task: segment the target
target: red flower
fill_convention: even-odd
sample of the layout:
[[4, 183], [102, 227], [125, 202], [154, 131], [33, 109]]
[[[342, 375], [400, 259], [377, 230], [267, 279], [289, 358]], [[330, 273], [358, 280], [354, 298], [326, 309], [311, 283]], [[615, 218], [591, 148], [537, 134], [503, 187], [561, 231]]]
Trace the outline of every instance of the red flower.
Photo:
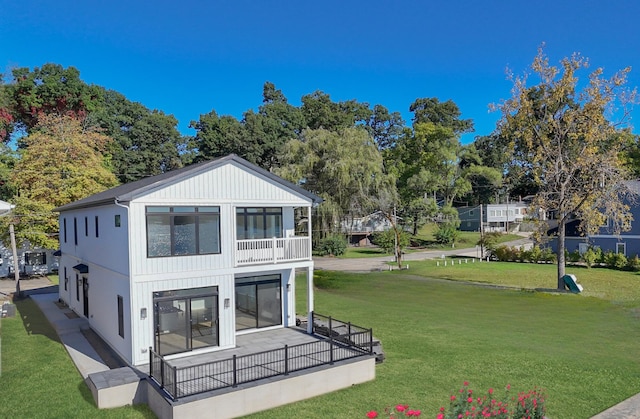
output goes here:
[[490, 387], [488, 391], [490, 395], [492, 395], [494, 390], [491, 388]]
[[472, 403], [473, 402], [473, 398], [472, 397], [468, 397], [467, 400], [468, 403]]
[[371, 419], [378, 417], [378, 413], [375, 411], [369, 411], [366, 416]]
[[444, 419], [444, 414], [442, 413], [440, 413], [438, 414], [436, 419]]
[[450, 398], [451, 401], [455, 401], [456, 400], [456, 396], [454, 395], [453, 394]]
[[469, 382], [468, 381], [464, 381], [463, 385], [466, 387], [467, 386], [469, 386]]
[[402, 405], [400, 404], [395, 407], [395, 408], [398, 412], [402, 412], [406, 410], [408, 407], [408, 405]]

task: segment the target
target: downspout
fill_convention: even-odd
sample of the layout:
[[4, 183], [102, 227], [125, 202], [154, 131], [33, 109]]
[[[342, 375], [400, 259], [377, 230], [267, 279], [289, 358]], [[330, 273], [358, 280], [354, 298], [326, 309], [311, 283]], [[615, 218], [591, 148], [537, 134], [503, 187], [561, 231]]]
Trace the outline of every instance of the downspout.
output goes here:
[[137, 344], [133, 340], [133, 332], [132, 334], [134, 313], [132, 305], [133, 300], [132, 295], [133, 289], [132, 291], [131, 271], [132, 273], [131, 263], [132, 265], [129, 249], [131, 243], [131, 239], [130, 234], [131, 234], [130, 223], [130, 209], [128, 205], [124, 205], [119, 202], [117, 196], [114, 200], [114, 204], [119, 207], [126, 209], [127, 242], [128, 251], [127, 249], [128, 257], [128, 270], [127, 274], [129, 281], [129, 315], [130, 319], [129, 324], [130, 325], [129, 334], [130, 338], [131, 362], [134, 366], [136, 362], [135, 356], [136, 350], [133, 346]]

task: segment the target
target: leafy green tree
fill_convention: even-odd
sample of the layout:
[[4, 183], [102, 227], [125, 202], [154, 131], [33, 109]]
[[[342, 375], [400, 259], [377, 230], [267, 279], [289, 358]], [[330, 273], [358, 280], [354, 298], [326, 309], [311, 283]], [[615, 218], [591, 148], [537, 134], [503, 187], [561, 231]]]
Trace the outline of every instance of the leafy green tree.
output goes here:
[[414, 117], [413, 121], [414, 125], [421, 123], [432, 123], [435, 125], [450, 128], [453, 133], [457, 136], [464, 133], [473, 132], [474, 128], [472, 119], [459, 119], [462, 114], [457, 105], [451, 99], [441, 103], [438, 98], [418, 98], [410, 106], [410, 111], [414, 113]]
[[23, 127], [28, 134], [38, 123], [40, 116], [49, 114], [62, 115], [70, 115], [75, 117], [84, 118], [88, 112], [94, 111], [99, 105], [101, 93], [99, 86], [88, 85], [80, 79], [80, 72], [74, 67], [65, 68], [58, 64], [49, 63], [39, 67], [35, 67], [32, 71], [28, 68], [17, 68], [12, 71], [13, 82], [7, 85], [8, 91], [11, 98], [11, 107], [15, 122]]
[[15, 206], [13, 217], [0, 217], [3, 234], [7, 235], [9, 223], [15, 223], [16, 239], [20, 242], [29, 241], [32, 245], [50, 248], [57, 248], [58, 216], [52, 212], [54, 208], [99, 192], [116, 185], [117, 181], [107, 164], [108, 160], [102, 153], [111, 139], [82, 125], [82, 121], [69, 116], [41, 115], [37, 125], [32, 128], [32, 133], [23, 140], [26, 147], [20, 151], [21, 157], [11, 175], [10, 180], [17, 193], [12, 202]]
[[320, 91], [316, 91], [301, 98], [302, 105], [301, 110], [306, 122], [306, 126], [311, 129], [324, 129], [330, 131], [337, 131], [346, 128], [353, 127], [360, 124], [364, 124], [370, 119], [372, 112], [367, 103], [360, 103], [355, 100], [351, 100], [342, 102], [333, 102], [328, 94]]
[[278, 155], [286, 142], [299, 136], [305, 127], [305, 121], [301, 109], [289, 104], [285, 96], [271, 82], [265, 82], [263, 89], [263, 104], [258, 108], [258, 112], [249, 111], [245, 112], [243, 122], [248, 139], [259, 151], [254, 163], [268, 170], [278, 166]]
[[201, 115], [198, 121], [192, 121], [190, 127], [197, 131], [194, 141], [198, 151], [197, 160], [206, 160], [234, 153], [252, 162], [256, 161], [258, 154], [255, 150], [252, 150], [248, 141], [245, 129], [241, 122], [232, 116], [226, 115], [221, 117], [213, 110], [207, 114]]
[[562, 279], [565, 273], [565, 227], [571, 216], [577, 216], [586, 232], [595, 233], [606, 217], [611, 221], [615, 232], [630, 229], [631, 216], [625, 197], [627, 190], [622, 181], [627, 178], [621, 155], [625, 142], [618, 133], [617, 126], [606, 118], [613, 105], [619, 105], [624, 119], [626, 106], [635, 97], [625, 88], [627, 68], [605, 79], [602, 69], [597, 69], [590, 74], [582, 89], [578, 89], [578, 73], [588, 67], [587, 60], [576, 54], [562, 60], [560, 67], [551, 66], [541, 47], [530, 68], [540, 81], [530, 87], [527, 76], [513, 78], [513, 96], [501, 104], [502, 118], [499, 124], [499, 135], [510, 140], [510, 165], [521, 168], [529, 174], [539, 188], [534, 205], [540, 208], [557, 211], [558, 217], [558, 288], [565, 288]]
[[172, 115], [167, 115], [160, 111], [150, 110], [139, 103], [130, 101], [117, 91], [101, 89], [101, 101], [96, 110], [90, 114], [88, 119], [102, 127], [104, 133], [115, 140], [110, 143], [109, 150], [111, 155], [113, 170], [120, 182], [125, 183], [161, 173], [183, 166], [181, 154], [186, 148], [186, 140], [177, 129], [178, 120]]
[[379, 104], [374, 106], [373, 110], [369, 119], [366, 124], [368, 130], [380, 150], [385, 150], [394, 146], [399, 138], [403, 133], [405, 127], [405, 123], [399, 112], [391, 112], [385, 107]]
[[391, 187], [388, 177], [384, 170], [383, 159], [369, 134], [362, 128], [347, 128], [339, 132], [334, 132], [323, 129], [305, 129], [300, 138], [287, 143], [280, 158], [282, 164], [276, 173], [289, 180], [322, 197], [325, 201], [319, 206], [317, 215], [320, 217], [314, 225], [325, 231], [336, 231], [340, 222], [348, 215], [355, 216], [364, 215], [376, 208], [371, 198], [379, 195], [385, 189]]

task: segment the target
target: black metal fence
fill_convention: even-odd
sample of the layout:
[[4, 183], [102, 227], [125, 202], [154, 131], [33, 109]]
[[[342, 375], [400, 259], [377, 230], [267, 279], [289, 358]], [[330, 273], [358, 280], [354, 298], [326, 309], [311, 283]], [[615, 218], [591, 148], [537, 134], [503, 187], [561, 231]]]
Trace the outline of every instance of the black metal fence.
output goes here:
[[[314, 314], [314, 333], [328, 337], [327, 339], [296, 345], [286, 345], [282, 348], [224, 359], [196, 365], [180, 367], [171, 366], [165, 359], [150, 348], [149, 376], [173, 399], [238, 385], [280, 375], [287, 375], [293, 372], [324, 365], [329, 365], [335, 362], [373, 354], [373, 339], [372, 330], [334, 320], [330, 317]], [[315, 326], [316, 315], [319, 322], [317, 332]], [[329, 320], [326, 327], [322, 329], [325, 319]], [[327, 334], [321, 332], [334, 331]]]

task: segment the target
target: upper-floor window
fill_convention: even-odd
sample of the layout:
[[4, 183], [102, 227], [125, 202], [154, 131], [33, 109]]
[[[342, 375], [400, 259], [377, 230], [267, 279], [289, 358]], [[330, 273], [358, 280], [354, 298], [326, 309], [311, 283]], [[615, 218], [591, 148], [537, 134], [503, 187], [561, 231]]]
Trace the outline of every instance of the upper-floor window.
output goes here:
[[182, 206], [167, 207], [163, 206], [148, 206], [146, 210], [147, 238], [147, 257], [157, 257], [183, 255], [211, 254], [220, 253], [220, 208], [212, 206], [204, 207]]
[[86, 236], [88, 236], [89, 232], [88, 221], [88, 217], [85, 216], [84, 219], [85, 235]]
[[65, 218], [63, 218], [63, 231], [64, 241], [66, 244], [67, 240], [67, 219]]
[[242, 207], [236, 209], [237, 240], [250, 239], [256, 239], [277, 237], [279, 238], [283, 236], [282, 217], [282, 208], [268, 208]]
[[95, 216], [95, 237], [98, 238], [99, 236], [99, 220], [98, 216]]

